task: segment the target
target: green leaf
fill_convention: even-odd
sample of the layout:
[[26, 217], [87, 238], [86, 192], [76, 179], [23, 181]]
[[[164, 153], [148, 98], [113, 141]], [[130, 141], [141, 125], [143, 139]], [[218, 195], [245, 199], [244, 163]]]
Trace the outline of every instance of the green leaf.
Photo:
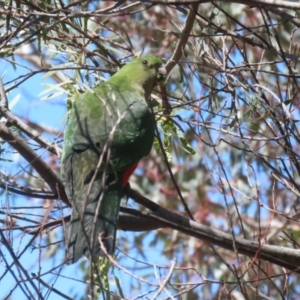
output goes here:
[[197, 154], [196, 153], [192, 147], [189, 143], [185, 138], [181, 131], [177, 126], [176, 123], [171, 122], [171, 128], [175, 135], [177, 136], [181, 143], [182, 148], [188, 153], [193, 155]]
[[195, 151], [185, 138], [182, 136], [180, 137], [179, 138], [179, 139], [181, 142], [183, 148], [186, 152], [190, 154], [195, 155], [196, 153]]
[[[98, 297], [100, 297], [102, 293], [100, 287], [103, 287], [106, 296], [105, 298], [106, 300], [110, 300], [110, 290], [108, 273], [110, 265], [110, 263], [108, 259], [101, 257], [99, 257], [98, 265], [99, 267], [101, 278], [100, 277], [101, 283], [102, 284], [98, 283], [96, 290]], [[94, 277], [96, 284], [98, 279], [96, 268], [98, 268], [97, 267], [93, 265], [93, 277]]]
[[122, 288], [120, 284], [120, 282], [117, 276], [115, 276], [115, 279], [118, 291], [122, 299], [123, 297], [125, 300], [125, 297], [123, 293]]

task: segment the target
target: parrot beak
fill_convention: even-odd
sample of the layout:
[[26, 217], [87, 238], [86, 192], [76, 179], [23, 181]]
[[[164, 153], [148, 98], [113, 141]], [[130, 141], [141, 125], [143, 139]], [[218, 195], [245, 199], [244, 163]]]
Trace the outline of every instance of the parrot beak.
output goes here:
[[160, 80], [164, 78], [167, 74], [167, 71], [165, 67], [162, 67], [158, 68], [158, 80]]

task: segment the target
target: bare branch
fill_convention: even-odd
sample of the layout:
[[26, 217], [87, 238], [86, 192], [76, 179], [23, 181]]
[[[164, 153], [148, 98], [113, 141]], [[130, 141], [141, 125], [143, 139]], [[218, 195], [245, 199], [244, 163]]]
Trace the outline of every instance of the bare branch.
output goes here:
[[170, 72], [179, 61], [181, 58], [183, 54], [185, 46], [188, 41], [191, 32], [193, 28], [194, 22], [199, 5], [197, 4], [193, 4], [190, 9], [188, 13], [184, 28], [182, 30], [180, 34], [181, 34], [180, 40], [177, 43], [176, 48], [173, 53], [172, 57], [169, 60], [165, 66], [166, 69], [168, 73]]
[[[195, 222], [163, 208], [157, 204], [146, 198], [130, 188], [127, 193], [127, 196], [152, 211], [152, 214], [146, 214], [139, 212], [135, 214], [143, 216], [147, 218], [156, 220], [165, 224], [165, 226], [172, 228], [181, 232], [213, 244], [230, 250], [234, 250], [233, 245], [233, 240], [232, 235], [223, 232]], [[284, 247], [262, 244], [257, 242], [235, 237], [234, 241], [238, 252], [253, 257], [259, 256], [262, 260], [263, 259], [294, 271], [300, 274], [300, 251], [295, 249]]]
[[[276, 0], [277, 1], [271, 0], [223, 0], [223, 2], [230, 3], [237, 3], [244, 4], [250, 6], [257, 6], [261, 5], [277, 7], [283, 8], [298, 9], [300, 8], [300, 4], [293, 2], [284, 1]], [[208, 1], [196, 0], [149, 0], [146, 2], [150, 2], [153, 4], [166, 4], [170, 5], [171, 4], [180, 5], [180, 4], [184, 5], [205, 3], [214, 2], [212, 1], [206, 0]]]
[[60, 180], [57, 176], [47, 164], [41, 159], [39, 155], [37, 155], [35, 151], [31, 149], [21, 137], [13, 133], [4, 123], [0, 123], [0, 137], [9, 144], [25, 158], [30, 165], [34, 168], [50, 187], [55, 195], [65, 203], [70, 206], [68, 199], [63, 186]]

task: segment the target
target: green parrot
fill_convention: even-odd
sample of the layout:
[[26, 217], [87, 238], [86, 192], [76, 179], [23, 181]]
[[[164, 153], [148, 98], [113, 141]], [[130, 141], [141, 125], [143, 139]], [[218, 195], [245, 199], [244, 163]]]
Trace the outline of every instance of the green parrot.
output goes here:
[[119, 71], [103, 84], [92, 90], [87, 91], [74, 102], [64, 134], [64, 144], [62, 158], [62, 177], [67, 194], [73, 206], [68, 237], [67, 254], [67, 264], [75, 263], [82, 255], [91, 258], [105, 255], [100, 246], [99, 235], [108, 255], [113, 254], [115, 249], [115, 241], [120, 202], [123, 195], [123, 189], [127, 184], [130, 176], [134, 171], [141, 159], [149, 154], [154, 140], [155, 120], [148, 103], [152, 90], [156, 83], [166, 75], [166, 71], [160, 58], [152, 56], [145, 56], [133, 60], [122, 67]]

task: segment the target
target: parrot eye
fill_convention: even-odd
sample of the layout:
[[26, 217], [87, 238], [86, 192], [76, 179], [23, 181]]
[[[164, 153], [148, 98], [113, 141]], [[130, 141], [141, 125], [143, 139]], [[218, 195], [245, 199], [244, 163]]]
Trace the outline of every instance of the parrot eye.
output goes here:
[[146, 61], [145, 59], [142, 63], [145, 65], [149, 64], [148, 63], [147, 59]]

